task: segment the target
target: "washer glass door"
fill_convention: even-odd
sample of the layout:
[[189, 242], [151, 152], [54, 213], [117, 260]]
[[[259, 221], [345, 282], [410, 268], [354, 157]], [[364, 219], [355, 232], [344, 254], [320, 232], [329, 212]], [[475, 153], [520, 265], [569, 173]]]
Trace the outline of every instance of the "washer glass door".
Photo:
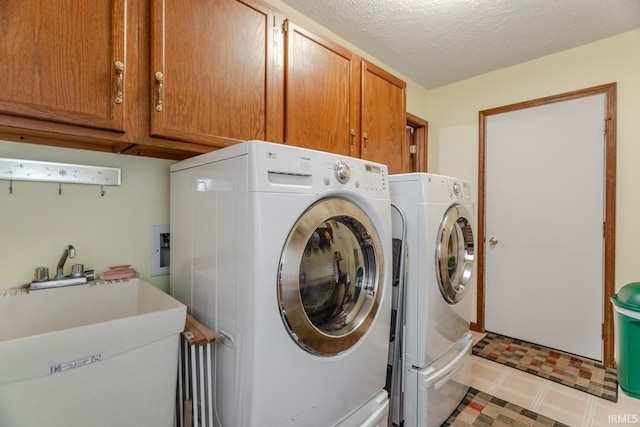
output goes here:
[[312, 353], [325, 356], [337, 354], [350, 348], [365, 334], [372, 322], [379, 307], [384, 275], [383, 254], [381, 242], [373, 224], [364, 211], [347, 199], [331, 198], [317, 202], [303, 213], [290, 232], [281, 255], [278, 277], [278, 294], [282, 318], [290, 334], [301, 347]]
[[462, 205], [457, 204], [451, 206], [446, 212], [441, 223], [438, 234], [436, 250], [436, 273], [440, 290], [447, 303], [454, 304], [461, 300], [468, 290], [468, 285], [472, 272], [472, 268], [475, 256], [474, 247], [475, 243], [471, 217], [467, 209]]

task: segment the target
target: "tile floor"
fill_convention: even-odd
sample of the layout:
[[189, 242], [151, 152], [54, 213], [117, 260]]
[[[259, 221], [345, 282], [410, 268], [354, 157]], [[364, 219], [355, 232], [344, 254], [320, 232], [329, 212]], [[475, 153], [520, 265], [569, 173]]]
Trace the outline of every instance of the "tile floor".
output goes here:
[[[612, 403], [603, 399], [539, 377], [472, 355], [472, 366], [473, 378], [471, 386], [492, 395], [574, 427], [609, 426], [618, 425], [623, 426], [640, 425], [640, 400], [629, 397], [619, 390], [617, 403]], [[480, 340], [485, 334], [472, 332], [474, 337], [474, 343]]]

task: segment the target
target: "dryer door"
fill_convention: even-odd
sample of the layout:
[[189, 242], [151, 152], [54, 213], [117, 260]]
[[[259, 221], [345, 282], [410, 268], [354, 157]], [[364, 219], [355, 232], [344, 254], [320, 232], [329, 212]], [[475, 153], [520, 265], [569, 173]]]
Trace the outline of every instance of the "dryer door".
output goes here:
[[475, 256], [475, 247], [474, 232], [472, 226], [471, 216], [468, 211], [463, 205], [457, 204], [450, 206], [442, 220], [438, 234], [436, 250], [436, 273], [440, 290], [447, 303], [454, 304], [461, 300], [468, 290], [468, 285], [472, 272], [472, 268]]
[[355, 203], [339, 198], [329, 198], [316, 203], [303, 213], [290, 232], [281, 255], [278, 277], [279, 300], [281, 313], [285, 325], [293, 339], [304, 349], [317, 355], [330, 356], [347, 350], [359, 341], [369, 328], [379, 308], [384, 276], [383, 252], [379, 236], [371, 220]]

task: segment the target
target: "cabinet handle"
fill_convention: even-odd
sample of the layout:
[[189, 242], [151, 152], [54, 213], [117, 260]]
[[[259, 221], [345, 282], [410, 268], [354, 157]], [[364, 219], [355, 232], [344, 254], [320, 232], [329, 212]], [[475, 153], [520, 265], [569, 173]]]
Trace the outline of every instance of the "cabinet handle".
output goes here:
[[350, 129], [350, 152], [353, 153], [355, 149], [355, 138], [356, 134], [354, 129]]
[[115, 71], [117, 78], [115, 100], [115, 104], [123, 104], [123, 83], [124, 67], [124, 63], [120, 61], [115, 61]]
[[364, 146], [363, 149], [363, 154], [365, 154], [367, 153], [368, 141], [368, 137], [367, 133], [363, 133]]
[[155, 79], [158, 84], [157, 97], [156, 105], [155, 108], [158, 112], [162, 111], [163, 107], [163, 82], [164, 76], [162, 72], [158, 71], [155, 74]]

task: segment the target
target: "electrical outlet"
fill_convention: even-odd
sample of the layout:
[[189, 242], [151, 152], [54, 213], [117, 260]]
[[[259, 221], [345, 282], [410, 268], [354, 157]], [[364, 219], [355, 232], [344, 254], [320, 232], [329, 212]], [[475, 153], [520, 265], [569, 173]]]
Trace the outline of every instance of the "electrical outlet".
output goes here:
[[151, 276], [170, 275], [170, 230], [169, 225], [155, 225], [151, 227]]

